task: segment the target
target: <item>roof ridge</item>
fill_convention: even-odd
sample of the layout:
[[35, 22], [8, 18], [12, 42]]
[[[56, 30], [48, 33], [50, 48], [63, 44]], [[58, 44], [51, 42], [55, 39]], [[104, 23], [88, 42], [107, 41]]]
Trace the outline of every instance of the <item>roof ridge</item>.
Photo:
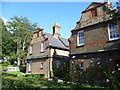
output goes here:
[[[62, 42], [64, 46], [68, 47], [60, 37], [57, 38]], [[66, 38], [66, 40], [67, 40], [67, 39]]]

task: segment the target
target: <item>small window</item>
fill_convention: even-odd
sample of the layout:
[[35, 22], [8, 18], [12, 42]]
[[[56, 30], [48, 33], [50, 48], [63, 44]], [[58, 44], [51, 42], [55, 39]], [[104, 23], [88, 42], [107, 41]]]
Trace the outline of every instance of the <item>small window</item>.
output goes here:
[[92, 11], [91, 9], [92, 17], [93, 17], [97, 16], [97, 9], [93, 9]]
[[45, 68], [44, 67], [44, 63], [41, 63], [41, 69]]
[[28, 71], [32, 71], [32, 61], [29, 61], [29, 67]]
[[41, 44], [41, 52], [44, 52], [45, 50], [45, 43], [43, 41]]
[[29, 54], [32, 55], [33, 49], [33, 45], [31, 45], [30, 48]]
[[80, 62], [80, 69], [84, 69], [84, 62]]
[[78, 33], [78, 46], [84, 45], [84, 30], [80, 31]]
[[119, 39], [119, 37], [118, 24], [116, 23], [112, 23], [108, 25], [108, 30], [109, 36], [109, 40], [114, 40]]
[[58, 59], [56, 62], [56, 67], [59, 68], [60, 63]]

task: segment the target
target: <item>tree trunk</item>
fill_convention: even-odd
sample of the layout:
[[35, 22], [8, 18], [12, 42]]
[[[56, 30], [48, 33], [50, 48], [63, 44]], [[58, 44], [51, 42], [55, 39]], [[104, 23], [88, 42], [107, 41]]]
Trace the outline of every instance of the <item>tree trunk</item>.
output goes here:
[[20, 65], [20, 54], [19, 51], [20, 53], [19, 46], [19, 40], [17, 38], [17, 65]]
[[17, 65], [20, 65], [20, 57], [18, 55], [17, 62], [18, 62]]

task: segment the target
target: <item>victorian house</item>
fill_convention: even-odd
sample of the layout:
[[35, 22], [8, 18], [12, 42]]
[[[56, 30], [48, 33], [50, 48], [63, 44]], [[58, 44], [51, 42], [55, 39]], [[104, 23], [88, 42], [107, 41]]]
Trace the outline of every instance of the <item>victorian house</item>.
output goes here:
[[109, 64], [110, 66], [115, 68], [120, 69], [120, 18], [117, 18], [117, 21], [115, 20], [114, 19], [111, 15], [112, 12], [118, 12], [112, 7], [111, 3], [107, 2], [103, 3], [94, 2], [90, 4], [82, 13], [81, 19], [76, 23], [76, 27], [72, 31], [71, 30], [72, 34], [69, 40], [70, 40], [70, 56], [72, 59], [74, 64], [75, 62], [79, 63], [80, 68], [85, 70], [87, 68], [92, 64], [90, 63], [96, 62], [97, 65], [107, 65]]
[[32, 39], [30, 43], [30, 45], [28, 49], [28, 53], [27, 57], [28, 61], [27, 62], [27, 66], [26, 73], [33, 74], [43, 74], [47, 77], [49, 78], [54, 75], [54, 76], [61, 77], [62, 74], [61, 73], [65, 70], [64, 68], [67, 64], [68, 63], [69, 51], [69, 44], [67, 39], [60, 37], [60, 25], [58, 24], [54, 24], [52, 28], [53, 28], [53, 34], [46, 33], [45, 34], [44, 29], [42, 29], [38, 28], [38, 31], [34, 32]]

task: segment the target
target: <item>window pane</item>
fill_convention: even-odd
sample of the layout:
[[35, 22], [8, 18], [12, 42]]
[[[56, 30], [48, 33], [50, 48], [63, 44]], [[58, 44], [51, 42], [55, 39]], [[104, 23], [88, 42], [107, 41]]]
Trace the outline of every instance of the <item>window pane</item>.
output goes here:
[[80, 69], [84, 69], [84, 62], [80, 62]]
[[83, 45], [84, 43], [84, 31], [79, 31], [78, 34], [78, 45]]
[[29, 70], [27, 71], [32, 71], [32, 61], [29, 61]]
[[41, 52], [44, 52], [44, 42], [42, 42], [41, 45]]
[[33, 46], [32, 44], [30, 47], [29, 55], [30, 54], [32, 54]]
[[119, 37], [118, 28], [118, 27], [117, 23], [111, 23], [113, 24], [109, 24], [109, 30], [110, 34], [109, 32], [110, 36], [109, 34], [110, 38], [111, 39], [115, 39]]

